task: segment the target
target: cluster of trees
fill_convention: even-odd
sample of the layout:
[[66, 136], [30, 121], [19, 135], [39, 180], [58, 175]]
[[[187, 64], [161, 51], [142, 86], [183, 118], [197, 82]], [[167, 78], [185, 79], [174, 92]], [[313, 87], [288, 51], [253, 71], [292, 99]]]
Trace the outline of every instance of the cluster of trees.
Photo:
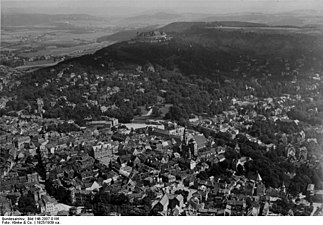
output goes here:
[[295, 108], [297, 109], [293, 109], [286, 114], [292, 119], [299, 120], [308, 123], [312, 125], [319, 125], [323, 123], [322, 120], [323, 117], [320, 117], [312, 113], [307, 112], [309, 111], [305, 111]]
[[[104, 190], [100, 190], [94, 197], [92, 202], [93, 206], [93, 211], [94, 215], [99, 216], [106, 216], [112, 213], [117, 213], [122, 215], [133, 216], [146, 216], [150, 214], [151, 206], [151, 202], [155, 195], [152, 191], [148, 191], [146, 197], [140, 200], [135, 198], [133, 202], [129, 202], [129, 200], [127, 196], [121, 193], [117, 193], [105, 192]], [[139, 204], [142, 207], [138, 207]]]
[[307, 165], [301, 165], [300, 167], [296, 168], [295, 173], [296, 171], [296, 174], [290, 182], [289, 188], [289, 193], [295, 195], [301, 192], [306, 193], [306, 189], [308, 184], [312, 183], [318, 186], [323, 179], [323, 172], [321, 167], [320, 167], [316, 169], [312, 169]]
[[17, 59], [11, 59], [13, 58], [7, 59], [3, 59], [3, 57], [0, 61], [0, 65], [6, 65], [4, 66], [14, 67], [12, 68], [24, 65], [24, 59], [21, 58]]
[[252, 123], [251, 127], [247, 132], [252, 136], [257, 137], [263, 142], [266, 144], [274, 143], [276, 144], [278, 140], [277, 139], [275, 133], [277, 133], [277, 129], [278, 130], [276, 125], [274, 122], [261, 120], [257, 120], [253, 123]]
[[[236, 170], [236, 163], [239, 158], [243, 156], [249, 157], [251, 160], [244, 164], [244, 168], [238, 168], [237, 174], [244, 175], [250, 178], [254, 179], [256, 174], [259, 173], [267, 187], [281, 188], [284, 183], [286, 186], [289, 193], [296, 196], [300, 192], [306, 193], [306, 188], [308, 184], [313, 183], [317, 186], [323, 179], [323, 174], [321, 166], [315, 169], [311, 168], [306, 164], [299, 166], [286, 158], [287, 153], [284, 144], [278, 142], [276, 148], [269, 151], [255, 143], [249, 141], [245, 136], [238, 134], [234, 140], [230, 139], [230, 135], [226, 135], [226, 133], [214, 133], [212, 132], [208, 134], [213, 137], [217, 145], [222, 146], [226, 146], [225, 161], [214, 165], [212, 162], [208, 162], [210, 167], [206, 174], [200, 174], [200, 176], [209, 176], [222, 177], [228, 172], [227, 169]], [[238, 144], [240, 148], [240, 152], [235, 151], [234, 147]], [[296, 175], [292, 178], [287, 174], [294, 174]]]
[[23, 215], [27, 215], [29, 214], [36, 215], [34, 214], [39, 213], [39, 211], [36, 205], [36, 202], [35, 202], [33, 193], [29, 192], [25, 195], [23, 195], [19, 198], [18, 205], [18, 209]]
[[79, 129], [75, 124], [71, 124], [66, 122], [62, 123], [61, 123], [57, 125], [55, 124], [50, 124], [47, 128], [46, 130], [49, 131], [56, 131], [60, 133], [66, 133], [74, 131], [79, 131]]

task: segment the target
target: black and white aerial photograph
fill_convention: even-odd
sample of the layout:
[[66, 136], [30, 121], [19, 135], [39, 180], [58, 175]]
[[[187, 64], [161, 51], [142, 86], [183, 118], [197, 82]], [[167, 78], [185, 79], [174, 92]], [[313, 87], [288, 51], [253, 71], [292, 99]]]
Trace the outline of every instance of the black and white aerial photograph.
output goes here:
[[323, 214], [323, 1], [319, 0], [1, 0], [0, 92], [0, 224], [71, 224], [76, 221], [83, 224], [120, 223], [122, 218], [137, 217], [151, 218], [150, 224], [157, 222], [156, 216], [189, 216], [197, 223], [202, 223], [200, 215], [212, 223], [230, 221], [227, 217], [288, 216], [302, 216], [320, 218]]

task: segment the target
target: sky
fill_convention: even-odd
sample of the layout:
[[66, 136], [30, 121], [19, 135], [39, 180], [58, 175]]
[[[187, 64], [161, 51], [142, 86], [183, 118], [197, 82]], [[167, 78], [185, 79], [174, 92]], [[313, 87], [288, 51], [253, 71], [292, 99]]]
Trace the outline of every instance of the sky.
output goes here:
[[143, 12], [156, 11], [184, 12], [205, 13], [223, 13], [221, 14], [240, 12], [278, 12], [307, 9], [323, 10], [323, 0], [1, 0], [1, 8], [3, 12], [13, 8], [21, 10], [38, 12], [43, 13], [66, 13], [70, 12], [77, 13], [103, 14], [124, 15], [131, 15]]

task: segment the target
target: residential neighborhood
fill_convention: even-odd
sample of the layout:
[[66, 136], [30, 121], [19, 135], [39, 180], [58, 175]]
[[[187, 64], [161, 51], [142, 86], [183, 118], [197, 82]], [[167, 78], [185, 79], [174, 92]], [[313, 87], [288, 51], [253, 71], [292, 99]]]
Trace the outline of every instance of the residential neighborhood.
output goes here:
[[[322, 202], [323, 182], [318, 186], [309, 183], [305, 192], [301, 192], [294, 196], [287, 191], [283, 182], [280, 187], [271, 187], [263, 183], [263, 174], [255, 172], [244, 173], [249, 163], [253, 161], [252, 157], [243, 156], [241, 139], [257, 146], [267, 152], [276, 151], [278, 146], [285, 146], [284, 155], [289, 161], [299, 167], [303, 165], [315, 167], [322, 163], [322, 154], [315, 154], [311, 149], [311, 157], [307, 148], [308, 144], [317, 144], [317, 140], [306, 136], [307, 131], [287, 134], [281, 131], [276, 134], [276, 141], [272, 143], [268, 140], [251, 135], [251, 129], [257, 121], [269, 120], [273, 123], [280, 121], [297, 127], [298, 121], [289, 119], [285, 111], [295, 100], [292, 96], [276, 98], [259, 99], [252, 96], [241, 99], [232, 99], [232, 105], [229, 110], [210, 118], [198, 116], [191, 120], [189, 128], [181, 126], [175, 122], [165, 120], [159, 121], [160, 129], [152, 124], [145, 124], [138, 128], [129, 129], [117, 119], [107, 117], [100, 121], [89, 121], [83, 128], [73, 122], [25, 115], [1, 117], [1, 215], [158, 215], [170, 216], [183, 215], [211, 215], [220, 216], [237, 215], [241, 216], [276, 215], [322, 215]], [[257, 106], [243, 115], [238, 112], [239, 107], [248, 107]], [[267, 117], [257, 113], [261, 109], [269, 109], [273, 113]], [[66, 129], [58, 129], [62, 125]], [[220, 139], [219, 135], [226, 136]]]

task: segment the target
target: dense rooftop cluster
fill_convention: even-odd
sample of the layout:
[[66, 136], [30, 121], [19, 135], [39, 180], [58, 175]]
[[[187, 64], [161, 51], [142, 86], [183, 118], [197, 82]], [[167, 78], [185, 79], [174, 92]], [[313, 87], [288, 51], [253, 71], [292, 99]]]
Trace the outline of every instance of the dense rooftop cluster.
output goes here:
[[319, 202], [322, 198], [322, 174], [320, 146], [322, 146], [322, 127], [307, 127], [299, 121], [290, 119], [287, 115], [291, 103], [296, 101], [294, 97], [288, 96], [261, 99], [250, 96], [243, 99], [232, 98], [230, 110], [220, 113], [213, 117], [196, 116], [190, 119], [187, 128], [170, 121], [159, 120], [156, 125], [146, 124], [136, 127], [131, 124], [122, 125], [115, 119], [107, 117], [100, 121], [89, 121], [83, 128], [71, 121], [55, 119], [45, 119], [38, 116], [19, 115], [19, 117], [5, 116], [1, 117], [1, 157], [2, 163], [1, 172], [2, 214], [7, 215], [45, 214], [56, 215], [235, 215], [315, 215], [319, 213], [321, 208], [313, 207], [313, 202]]

